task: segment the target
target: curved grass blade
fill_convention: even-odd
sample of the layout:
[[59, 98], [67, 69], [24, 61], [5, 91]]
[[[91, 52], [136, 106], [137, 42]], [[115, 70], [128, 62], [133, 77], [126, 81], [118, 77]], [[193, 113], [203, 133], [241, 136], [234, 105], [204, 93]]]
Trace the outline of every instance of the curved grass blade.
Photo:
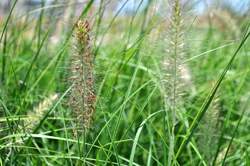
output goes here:
[[[199, 124], [202, 118], [208, 109], [208, 108], [212, 101], [217, 91], [226, 75], [228, 71], [231, 67], [237, 55], [250, 35], [250, 32], [247, 30], [247, 32], [233, 55], [225, 68], [221, 74], [219, 78], [214, 86], [211, 91], [207, 98], [203, 104], [201, 108], [195, 117], [183, 140], [176, 154], [175, 159], [177, 159], [180, 155], [182, 152], [184, 148], [189, 142], [195, 130]], [[247, 29], [249, 29], [249, 25], [248, 27]]]
[[140, 135], [144, 125], [145, 125], [147, 121], [159, 113], [164, 112], [163, 110], [159, 111], [158, 111], [154, 113], [153, 113], [146, 118], [140, 125], [140, 126], [137, 131], [135, 138], [133, 142], [134, 142], [132, 148], [130, 156], [130, 159], [129, 166], [132, 166], [133, 164], [133, 162], [135, 154], [137, 143], [138, 145], [139, 137]]
[[7, 26], [10, 20], [10, 18], [12, 14], [18, 0], [15, 0], [13, 4], [9, 14], [7, 18], [6, 23], [4, 25], [3, 31], [2, 31], [0, 39], [0, 44], [2, 40], [2, 39], [6, 29], [7, 29]]
[[228, 146], [225, 154], [221, 165], [224, 166], [225, 164], [226, 159], [230, 148], [235, 137], [240, 124], [243, 117], [247, 109], [247, 106], [250, 100], [250, 96], [247, 100], [247, 101], [243, 110], [238, 121], [237, 125], [234, 130], [233, 135], [230, 140], [230, 142]]

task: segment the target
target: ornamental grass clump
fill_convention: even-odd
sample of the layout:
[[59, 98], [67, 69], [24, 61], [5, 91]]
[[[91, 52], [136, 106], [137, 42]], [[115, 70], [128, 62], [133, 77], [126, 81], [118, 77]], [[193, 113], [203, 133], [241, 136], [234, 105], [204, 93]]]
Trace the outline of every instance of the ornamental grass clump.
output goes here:
[[70, 94], [69, 100], [69, 104], [72, 110], [74, 115], [76, 131], [85, 130], [89, 128], [92, 120], [93, 114], [95, 111], [95, 106], [96, 96], [94, 90], [94, 59], [91, 48], [90, 30], [90, 26], [88, 21], [79, 20], [76, 25], [75, 40], [75, 51], [71, 58], [70, 71], [71, 76], [69, 80], [72, 87]]

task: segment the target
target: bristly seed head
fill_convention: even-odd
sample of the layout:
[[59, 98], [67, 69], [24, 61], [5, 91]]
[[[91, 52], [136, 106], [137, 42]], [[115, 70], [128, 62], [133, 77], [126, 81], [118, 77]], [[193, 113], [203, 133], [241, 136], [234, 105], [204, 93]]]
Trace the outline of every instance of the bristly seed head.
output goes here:
[[94, 60], [91, 48], [90, 39], [90, 27], [89, 22], [85, 20], [85, 21], [80, 20], [76, 23], [75, 42], [75, 53], [72, 55], [71, 60], [70, 72], [71, 74], [69, 80], [70, 84], [73, 85], [70, 95], [69, 102], [71, 108], [72, 108], [75, 118], [75, 122], [77, 130], [74, 132], [81, 130], [85, 130], [89, 128], [93, 115], [95, 111], [95, 106], [96, 96], [94, 90], [94, 66], [93, 62]]
[[28, 112], [27, 117], [27, 118], [24, 122], [24, 126], [27, 132], [31, 133], [37, 126], [40, 121], [46, 113], [46, 111], [48, 111], [52, 105], [57, 99], [60, 96], [57, 94], [53, 94], [46, 98], [41, 102], [39, 103], [37, 107], [35, 107], [33, 111]]
[[80, 45], [85, 46], [87, 45], [90, 39], [89, 34], [90, 30], [90, 26], [88, 21], [83, 21], [81, 20], [77, 22], [76, 27], [76, 35], [77, 41]]

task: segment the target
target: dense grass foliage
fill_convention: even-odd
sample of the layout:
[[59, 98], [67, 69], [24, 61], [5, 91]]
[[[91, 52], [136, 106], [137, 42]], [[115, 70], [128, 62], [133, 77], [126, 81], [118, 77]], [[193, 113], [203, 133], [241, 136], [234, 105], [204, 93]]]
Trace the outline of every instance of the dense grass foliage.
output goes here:
[[[110, 11], [108, 2], [101, 0], [98, 4], [91, 0], [86, 3], [80, 3], [81, 11], [76, 13], [71, 1], [63, 3], [57, 2], [46, 7], [44, 2], [38, 8], [29, 10], [22, 15], [18, 14], [18, 1], [14, 1], [9, 11], [0, 21], [0, 165], [128, 165], [233, 165], [250, 165], [250, 126], [249, 122], [250, 108], [250, 51], [248, 38], [250, 34], [249, 19], [245, 16], [235, 16], [227, 10], [210, 10], [202, 15], [197, 16], [190, 6], [186, 10], [178, 0], [159, 5], [160, 2], [152, 0], [144, 4], [141, 0], [131, 13], [124, 13], [124, 9], [129, 0], [124, 2], [117, 10]], [[95, 102], [93, 119], [88, 121], [88, 129], [84, 130], [75, 134], [76, 127], [83, 128], [85, 124], [78, 119], [89, 114], [81, 111], [87, 110], [85, 94], [91, 94], [81, 86], [88, 84], [88, 75], [83, 75], [91, 67], [91, 86], [94, 86]], [[76, 30], [78, 20], [88, 20], [89, 24], [88, 52], [81, 48], [87, 42], [74, 42], [82, 31]], [[77, 48], [84, 55], [91, 56], [95, 62], [87, 67], [85, 59], [78, 55]], [[80, 80], [81, 84], [76, 89], [74, 80]], [[75, 67], [72, 58], [79, 64], [82, 69]], [[56, 15], [58, 11], [64, 11], [63, 15]], [[73, 95], [74, 102], [69, 102]], [[74, 112], [76, 105], [78, 110]], [[72, 72], [74, 77], [72, 82]]]

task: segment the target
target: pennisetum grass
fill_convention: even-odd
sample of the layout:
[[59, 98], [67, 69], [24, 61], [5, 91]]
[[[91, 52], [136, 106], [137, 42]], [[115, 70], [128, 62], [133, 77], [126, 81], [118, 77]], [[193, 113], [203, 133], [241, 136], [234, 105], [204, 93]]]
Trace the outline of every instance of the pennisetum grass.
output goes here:
[[70, 93], [69, 102], [70, 106], [73, 111], [75, 118], [75, 122], [77, 130], [81, 129], [85, 130], [89, 128], [95, 108], [95, 100], [96, 96], [94, 90], [94, 69], [93, 62], [94, 58], [92, 53], [90, 41], [90, 26], [88, 21], [79, 20], [76, 25], [75, 42], [75, 48], [76, 52], [72, 55], [71, 59], [70, 72], [71, 73], [70, 82], [73, 86]]
[[201, 120], [204, 116], [212, 102], [216, 94], [216, 93], [221, 85], [221, 84], [230, 68], [232, 67], [232, 65], [236, 58], [239, 52], [249, 37], [250, 36], [249, 27], [250, 26], [248, 26], [243, 38], [239, 44], [239, 45], [234, 53], [231, 57], [229, 61], [224, 69], [216, 83], [213, 87], [211, 91], [204, 102], [200, 109], [196, 115], [188, 130], [181, 143], [176, 154], [175, 155], [175, 159], [177, 159], [183, 151], [185, 146], [188, 144], [195, 131], [200, 123]]
[[36, 107], [31, 111], [27, 113], [27, 119], [25, 119], [24, 124], [25, 130], [29, 132], [30, 133], [36, 128], [40, 121], [44, 116], [46, 113], [46, 111], [48, 111], [56, 100], [57, 98], [58, 100], [58, 94], [53, 94], [46, 98], [41, 102], [39, 103], [37, 107]]
[[174, 153], [175, 137], [175, 130], [177, 113], [180, 108], [181, 104], [181, 97], [183, 93], [183, 88], [182, 84], [183, 80], [188, 79], [183, 74], [186, 69], [183, 63], [185, 53], [184, 52], [184, 32], [182, 14], [182, 8], [179, 0], [174, 0], [171, 5], [172, 11], [169, 28], [167, 36], [167, 48], [165, 57], [162, 65], [163, 71], [163, 78], [162, 80], [163, 84], [165, 103], [166, 117], [169, 139], [168, 161], [168, 165], [171, 165]]
[[[211, 18], [211, 28], [204, 24], [196, 26], [196, 21], [188, 31], [184, 17], [189, 13], [184, 12], [184, 4], [194, 1], [174, 0], [169, 0], [172, 9], [166, 11], [171, 20], [167, 24], [167, 37], [160, 28], [158, 36], [167, 40], [156, 42], [156, 47], [148, 47], [159, 37], [153, 34], [156, 39], [146, 35], [161, 21], [161, 5], [167, 1], [124, 0], [124, 2], [100, 0], [100, 4], [93, 0], [81, 3], [71, 0], [62, 2], [58, 1], [47, 3], [43, 0], [40, 7], [28, 11], [19, 25], [20, 19], [13, 10], [18, 12], [21, 8], [16, 9], [15, 4], [20, 7], [18, 0], [8, 1], [10, 5], [10, 10], [0, 27], [0, 85], [0, 165], [136, 165], [249, 165], [248, 129], [249, 127], [247, 110], [240, 111], [242, 103], [237, 99], [250, 88], [249, 79], [249, 49], [247, 39], [250, 35], [248, 32], [241, 43], [239, 39], [231, 43], [231, 38], [240, 35], [246, 20], [241, 21], [242, 17], [238, 16], [232, 21], [220, 13]], [[61, 92], [66, 87], [60, 81], [64, 74], [65, 61], [72, 48], [67, 47], [74, 32], [74, 54], [70, 54], [69, 69], [70, 76], [67, 80], [70, 85], [60, 98], [54, 92]], [[55, 15], [63, 16], [60, 11], [68, 6], [65, 18], [62, 25], [65, 31], [57, 31], [61, 42], [54, 43], [49, 40], [58, 20]], [[95, 79], [94, 71], [98, 71], [94, 63], [94, 58], [102, 64], [98, 70], [106, 69], [98, 94], [94, 93]], [[101, 111], [95, 113], [100, 120], [95, 125], [95, 129], [91, 135], [84, 135], [92, 125], [91, 120], [95, 111], [96, 96], [104, 101], [99, 103]], [[63, 102], [65, 95], [69, 95], [69, 105], [74, 115], [74, 128], [78, 138], [67, 132], [73, 129], [66, 124], [72, 121]], [[75, 15], [80, 14], [79, 20], [90, 14], [90, 8], [95, 10], [96, 21], [90, 29], [88, 21], [81, 20], [72, 27]], [[42, 93], [50, 94], [36, 104], [31, 111], [27, 111], [37, 95]], [[216, 83], [212, 88], [210, 82], [220, 70], [222, 71]], [[220, 108], [214, 100], [217, 94], [220, 87]], [[58, 117], [52, 118], [47, 117], [55, 110], [60, 113]], [[194, 96], [189, 93], [194, 82], [197, 92]], [[135, 4], [133, 8], [137, 11], [128, 12], [127, 6], [131, 6], [131, 2]], [[233, 43], [240, 42], [238, 49], [234, 52]], [[201, 62], [195, 58], [206, 54]], [[158, 102], [160, 97], [164, 98], [164, 105]], [[232, 47], [223, 44], [229, 39]], [[157, 57], [159, 53], [164, 56], [164, 61]], [[207, 93], [207, 98], [202, 106], [202, 99]], [[159, 81], [152, 82], [158, 78], [155, 73], [161, 75]], [[47, 22], [53, 22], [46, 31]], [[114, 5], [111, 13], [108, 5]], [[150, 9], [157, 10], [151, 16]], [[217, 127], [218, 115], [221, 126]], [[89, 38], [93, 31], [95, 39]], [[185, 50], [187, 44], [191, 46], [189, 50]], [[195, 74], [196, 80], [192, 79], [191, 74]], [[204, 16], [198, 16], [203, 23]], [[193, 43], [185, 43], [189, 40], [189, 36]], [[158, 50], [164, 45], [164, 51]], [[191, 59], [186, 59], [190, 53]], [[24, 122], [25, 129], [21, 130]], [[144, 53], [150, 56], [145, 58]], [[158, 94], [158, 89], [163, 94]], [[209, 33], [205, 32], [209, 27]], [[113, 40], [101, 40], [107, 38]], [[214, 47], [222, 44], [222, 47]], [[192, 66], [185, 62], [191, 62]], [[236, 60], [237, 55], [241, 57]], [[231, 73], [226, 77], [227, 72]], [[0, 0], [0, 4], [5, 1]], [[211, 88], [211, 92], [206, 92]]]
[[211, 107], [204, 116], [200, 123], [199, 127], [198, 146], [201, 153], [202, 154], [204, 159], [208, 165], [212, 165], [212, 160], [211, 160], [216, 153], [217, 146], [219, 141], [219, 135], [221, 127], [220, 122], [220, 108], [219, 101], [220, 103], [219, 97], [216, 97], [212, 103], [211, 102]]

